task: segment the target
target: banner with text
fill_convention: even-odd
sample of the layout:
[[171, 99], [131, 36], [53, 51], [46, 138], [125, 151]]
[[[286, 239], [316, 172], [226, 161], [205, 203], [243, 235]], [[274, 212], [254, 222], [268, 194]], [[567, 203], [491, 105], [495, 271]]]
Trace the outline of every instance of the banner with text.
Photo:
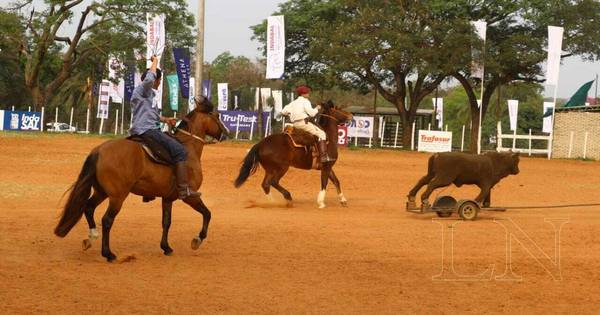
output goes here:
[[557, 86], [559, 79], [559, 72], [561, 59], [562, 49], [562, 45], [563, 33], [564, 29], [562, 27], [548, 26], [548, 45], [547, 68], [545, 85], [552, 85]]
[[[219, 111], [221, 121], [222, 121], [224, 126], [228, 129], [230, 133], [235, 133], [237, 129], [240, 132], [250, 132], [252, 128], [256, 133], [258, 121], [258, 116], [257, 112], [241, 111]], [[267, 127], [267, 121], [271, 114], [267, 112], [263, 112], [263, 126], [265, 126], [265, 131]]]
[[41, 125], [41, 112], [14, 111], [8, 111], [0, 110], [0, 130], [19, 131], [40, 131]]
[[146, 58], [147, 68], [151, 68], [150, 67], [152, 63], [150, 59], [152, 55], [156, 55], [159, 59], [159, 64], [160, 66], [160, 61], [165, 45], [165, 14], [153, 15], [147, 12], [146, 17], [147, 21], [146, 28], [146, 49], [147, 47]]
[[190, 59], [189, 50], [186, 48], [173, 48], [174, 59], [175, 63], [181, 92], [184, 99], [189, 99], [190, 81], [191, 72], [190, 63]]
[[338, 140], [337, 144], [340, 146], [348, 146], [348, 127], [345, 125], [338, 125]]
[[194, 97], [196, 96], [195, 91], [195, 79], [194, 77], [190, 77], [189, 93], [188, 104], [188, 112], [190, 112], [195, 109], [195, 104]]
[[280, 15], [281, 16], [272, 16], [268, 17], [267, 34], [267, 55], [266, 78], [269, 79], [279, 79], [283, 76], [285, 68], [285, 41], [284, 20], [284, 16]]
[[372, 138], [373, 136], [374, 117], [360, 116], [354, 116], [352, 120], [346, 124], [348, 128], [348, 137], [368, 138]]
[[217, 84], [218, 96], [218, 110], [221, 111], [227, 111], [228, 109], [228, 94], [229, 96], [228, 89], [228, 83], [219, 83]]
[[171, 74], [171, 75], [166, 76], [168, 82], [169, 92], [169, 102], [170, 106], [173, 111], [178, 111], [179, 91], [178, 79], [176, 75], [175, 74]]
[[201, 95], [207, 97], [210, 101], [212, 94], [212, 80], [203, 80], [202, 83], [202, 91]]
[[450, 132], [439, 131], [419, 130], [418, 137], [418, 151], [423, 152], [451, 152], [452, 148], [452, 133]]
[[108, 119], [109, 104], [110, 98], [110, 90], [111, 82], [107, 80], [103, 80], [99, 88], [98, 104], [97, 113], [97, 118], [104, 119]]
[[438, 123], [438, 127], [439, 129], [443, 129], [443, 111], [444, 107], [443, 98], [432, 98], [433, 106], [434, 106], [434, 110], [436, 114], [436, 119]]

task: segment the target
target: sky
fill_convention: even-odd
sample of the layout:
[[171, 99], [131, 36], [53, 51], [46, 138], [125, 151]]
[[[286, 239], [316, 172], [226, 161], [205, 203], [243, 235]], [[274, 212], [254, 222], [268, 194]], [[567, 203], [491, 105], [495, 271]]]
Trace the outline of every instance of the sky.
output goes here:
[[[222, 52], [228, 51], [235, 55], [241, 55], [251, 58], [259, 57], [258, 45], [256, 41], [250, 40], [253, 34], [249, 27], [259, 23], [277, 10], [278, 4], [285, 1], [279, 0], [205, 0], [205, 61], [210, 62]], [[600, 62], [583, 62], [578, 56], [565, 59], [560, 69], [560, 74], [558, 96], [562, 98], [568, 98], [583, 84], [595, 78], [596, 74], [600, 74]], [[196, 15], [198, 10], [198, 0], [187, 0], [190, 11]], [[553, 87], [546, 87], [545, 96], [553, 96]], [[0, 4], [4, 6], [10, 0], [0, 0]], [[593, 86], [589, 96], [595, 94]]]

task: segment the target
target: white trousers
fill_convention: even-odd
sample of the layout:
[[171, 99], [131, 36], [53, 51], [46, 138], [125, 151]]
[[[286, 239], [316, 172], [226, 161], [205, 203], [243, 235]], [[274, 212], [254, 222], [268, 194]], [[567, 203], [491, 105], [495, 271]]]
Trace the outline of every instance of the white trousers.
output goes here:
[[296, 128], [305, 131], [318, 137], [319, 141], [327, 140], [326, 139], [326, 135], [324, 131], [312, 123], [309, 122], [307, 123], [303, 121], [299, 121], [301, 122], [296, 122], [293, 124], [295, 129]]

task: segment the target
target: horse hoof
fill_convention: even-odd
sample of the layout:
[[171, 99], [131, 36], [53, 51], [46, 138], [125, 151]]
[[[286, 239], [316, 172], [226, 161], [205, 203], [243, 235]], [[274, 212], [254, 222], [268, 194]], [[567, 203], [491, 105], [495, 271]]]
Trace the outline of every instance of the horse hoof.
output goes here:
[[116, 261], [117, 257], [113, 254], [111, 253], [107, 255], [103, 255], [107, 260], [107, 262], [111, 263]]
[[162, 250], [164, 251], [164, 255], [167, 256], [171, 256], [173, 252], [173, 250], [169, 248], [170, 249]]
[[319, 204], [318, 207], [320, 209], [322, 209], [326, 207], [327, 206], [323, 203], [321, 204]]
[[286, 205], [287, 208], [292, 208], [293, 206], [293, 201], [289, 200], [287, 200]]
[[82, 241], [82, 247], [83, 251], [85, 251], [92, 247], [92, 244], [90, 240], [88, 239], [86, 239]]
[[348, 205], [347, 201], [342, 201], [340, 202], [342, 206], [343, 207], [348, 207]]
[[196, 237], [196, 238], [193, 239], [191, 243], [191, 247], [193, 250], [197, 250], [199, 248], [203, 241], [202, 239]]

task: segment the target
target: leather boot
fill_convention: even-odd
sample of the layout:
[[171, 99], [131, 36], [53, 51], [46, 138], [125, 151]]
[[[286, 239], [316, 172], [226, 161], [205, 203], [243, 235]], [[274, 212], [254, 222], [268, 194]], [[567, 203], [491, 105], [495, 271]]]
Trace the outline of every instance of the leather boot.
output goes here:
[[318, 146], [320, 158], [321, 163], [326, 163], [331, 162], [336, 160], [331, 158], [328, 155], [327, 149], [327, 145], [326, 140], [322, 140], [318, 142]]
[[176, 164], [176, 182], [178, 194], [181, 200], [191, 197], [200, 197], [200, 194], [198, 192], [194, 191], [189, 188], [187, 168], [186, 162], [180, 162]]

